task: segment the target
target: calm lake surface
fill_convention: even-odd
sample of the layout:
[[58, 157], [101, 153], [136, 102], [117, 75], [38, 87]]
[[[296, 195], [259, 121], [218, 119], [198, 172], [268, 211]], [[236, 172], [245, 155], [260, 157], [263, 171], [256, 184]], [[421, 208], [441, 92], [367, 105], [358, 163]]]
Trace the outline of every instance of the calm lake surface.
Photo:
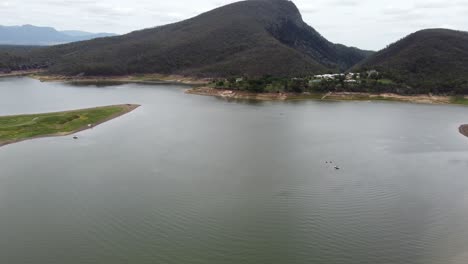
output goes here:
[[[125, 103], [142, 104], [140, 108], [129, 114], [79, 134], [79, 141], [70, 136], [32, 140], [0, 148], [0, 264], [76, 264], [233, 263], [419, 264], [468, 264], [468, 139], [458, 133], [459, 124], [468, 123], [468, 107], [376, 102], [239, 102], [185, 94], [183, 86], [126, 84], [118, 86], [76, 86], [60, 83], [43, 83], [27, 78], [0, 79], [0, 115], [46, 112]], [[342, 168], [337, 171], [325, 161], [332, 161]]]

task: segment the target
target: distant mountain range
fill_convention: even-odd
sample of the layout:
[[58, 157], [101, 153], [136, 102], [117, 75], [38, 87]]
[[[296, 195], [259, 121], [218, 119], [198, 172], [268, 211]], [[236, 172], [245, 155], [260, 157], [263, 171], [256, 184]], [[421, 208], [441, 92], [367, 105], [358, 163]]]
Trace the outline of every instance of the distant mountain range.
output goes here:
[[66, 31], [58, 31], [51, 27], [40, 27], [31, 25], [15, 26], [0, 26], [0, 45], [41, 45], [45, 46], [68, 43], [78, 41], [88, 40], [103, 37], [116, 36], [116, 34], [108, 33], [92, 33], [81, 31], [68, 30]]

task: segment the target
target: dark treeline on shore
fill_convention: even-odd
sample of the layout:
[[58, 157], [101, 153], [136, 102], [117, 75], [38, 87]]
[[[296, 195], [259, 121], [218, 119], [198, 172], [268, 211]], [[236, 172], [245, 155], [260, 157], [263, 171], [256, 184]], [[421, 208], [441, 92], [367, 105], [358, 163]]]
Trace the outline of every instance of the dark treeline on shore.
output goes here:
[[211, 86], [216, 88], [236, 90], [259, 93], [292, 93], [317, 92], [321, 93], [332, 92], [354, 92], [377, 93], [392, 93], [405, 95], [424, 94], [432, 93], [433, 94], [444, 94], [449, 95], [468, 94], [468, 82], [461, 81], [455, 85], [439, 83], [431, 83], [424, 86], [410, 86], [388, 74], [382, 73], [371, 75], [364, 72], [356, 75], [363, 77], [357, 78], [350, 78], [343, 74], [334, 78], [326, 79], [317, 78], [313, 76], [301, 78], [283, 78], [271, 76], [266, 76], [259, 78], [247, 78], [249, 77], [237, 78], [217, 79], [212, 82]]

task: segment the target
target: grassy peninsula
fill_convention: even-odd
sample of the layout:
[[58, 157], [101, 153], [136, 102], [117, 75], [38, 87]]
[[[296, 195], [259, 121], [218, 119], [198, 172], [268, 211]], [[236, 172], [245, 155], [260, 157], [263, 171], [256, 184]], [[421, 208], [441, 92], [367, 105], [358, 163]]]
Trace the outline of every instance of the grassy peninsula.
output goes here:
[[0, 117], [0, 146], [35, 138], [57, 136], [63, 136], [68, 135], [91, 128], [132, 111], [140, 105], [126, 104], [124, 105], [116, 105], [76, 110], [70, 111], [49, 113], [7, 116]]

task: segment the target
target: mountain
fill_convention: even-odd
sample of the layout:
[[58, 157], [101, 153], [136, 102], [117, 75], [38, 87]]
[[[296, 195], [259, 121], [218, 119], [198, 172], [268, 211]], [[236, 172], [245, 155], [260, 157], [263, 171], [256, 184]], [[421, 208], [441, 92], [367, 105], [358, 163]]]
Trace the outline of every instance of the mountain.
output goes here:
[[389, 77], [399, 82], [410, 86], [413, 91], [441, 93], [450, 92], [463, 92], [468, 94], [468, 32], [450, 30], [446, 29], [427, 29], [412, 34], [378, 52], [371, 56], [355, 67], [355, 69], [376, 69]]
[[269, 75], [282, 76], [295, 76], [348, 69], [368, 56], [370, 52], [331, 43], [303, 21], [299, 11], [293, 2], [284, 0], [249, 0], [231, 4], [208, 12], [181, 22], [134, 32], [125, 35], [55, 46], [33, 51], [28, 58], [28, 63], [49, 63], [51, 72], [70, 75], [82, 73], [89, 75], [113, 75], [133, 73], [158, 73], [191, 75], [217, 77], [248, 75], [253, 76]]
[[105, 33], [92, 33], [80, 31], [58, 31], [50, 27], [39, 27], [31, 25], [24, 25], [22, 26], [0, 26], [0, 45], [51, 45], [67, 43], [78, 41], [88, 40], [101, 37], [115, 36], [115, 34]]

